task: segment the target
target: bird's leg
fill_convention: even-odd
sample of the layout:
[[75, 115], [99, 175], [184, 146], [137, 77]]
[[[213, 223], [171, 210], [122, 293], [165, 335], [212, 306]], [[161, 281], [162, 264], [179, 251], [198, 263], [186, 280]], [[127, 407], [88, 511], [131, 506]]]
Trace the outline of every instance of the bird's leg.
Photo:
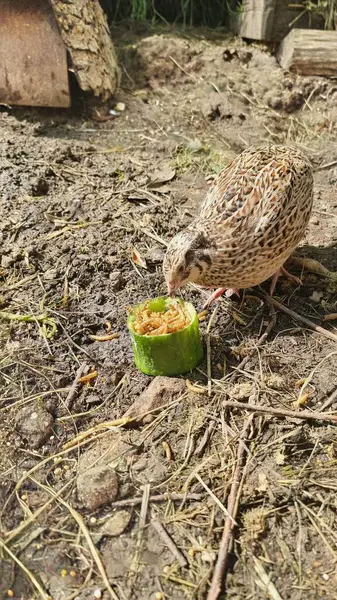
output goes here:
[[300, 279], [297, 276], [293, 275], [287, 271], [284, 267], [282, 267], [273, 275], [270, 290], [270, 296], [273, 296], [273, 294], [275, 290], [276, 284], [280, 276], [283, 276], [289, 279], [294, 282], [298, 285], [301, 285], [302, 283]]
[[226, 297], [230, 297], [235, 294], [239, 297], [239, 293], [238, 289], [234, 288], [218, 288], [217, 290], [210, 295], [203, 307], [204, 309], [208, 309], [211, 304], [218, 298], [225, 293]]

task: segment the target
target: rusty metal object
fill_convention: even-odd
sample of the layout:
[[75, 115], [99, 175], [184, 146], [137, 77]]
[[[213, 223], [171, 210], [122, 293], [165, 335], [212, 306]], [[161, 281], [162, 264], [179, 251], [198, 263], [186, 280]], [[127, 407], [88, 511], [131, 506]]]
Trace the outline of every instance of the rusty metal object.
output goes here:
[[66, 48], [60, 34], [51, 6], [47, 0], [0, 0], [0, 104], [54, 107], [70, 107], [70, 100]]

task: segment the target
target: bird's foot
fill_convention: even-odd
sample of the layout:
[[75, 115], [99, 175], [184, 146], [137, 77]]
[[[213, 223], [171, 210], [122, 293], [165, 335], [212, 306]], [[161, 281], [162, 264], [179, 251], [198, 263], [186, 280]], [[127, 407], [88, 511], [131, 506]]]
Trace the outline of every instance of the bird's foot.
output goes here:
[[282, 267], [273, 275], [270, 290], [270, 296], [273, 296], [273, 294], [275, 290], [276, 284], [280, 276], [283, 276], [289, 279], [298, 285], [302, 285], [302, 282], [297, 276], [293, 275], [287, 271], [284, 267]]
[[203, 307], [203, 309], [208, 309], [213, 302], [222, 295], [225, 294], [228, 298], [235, 294], [239, 297], [241, 297], [237, 288], [220, 288], [214, 291], [209, 297]]

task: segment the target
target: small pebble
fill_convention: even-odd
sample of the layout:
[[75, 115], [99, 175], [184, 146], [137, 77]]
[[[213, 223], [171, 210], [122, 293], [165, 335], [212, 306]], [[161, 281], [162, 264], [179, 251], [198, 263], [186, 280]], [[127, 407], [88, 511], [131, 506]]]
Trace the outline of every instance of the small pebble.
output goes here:
[[58, 467], [54, 470], [54, 474], [57, 476], [60, 476], [62, 473], [62, 468]]
[[129, 512], [125, 510], [121, 510], [123, 511], [118, 511], [107, 520], [102, 527], [100, 531], [103, 535], [114, 536], [118, 536], [122, 534], [128, 526], [131, 520], [131, 516]]
[[324, 573], [322, 576], [322, 577], [324, 581], [328, 581], [330, 577], [329, 576], [328, 574]]
[[188, 551], [188, 554], [192, 559], [195, 555], [195, 550], [192, 548], [191, 547]]
[[92, 524], [96, 524], [97, 520], [97, 518], [93, 516], [93, 517], [90, 518], [90, 523]]
[[94, 594], [93, 594], [95, 598], [99, 600], [102, 596], [102, 591], [100, 589], [96, 589], [94, 592]]
[[201, 554], [201, 560], [204, 562], [209, 563], [213, 563], [215, 559], [215, 554], [206, 550], [204, 550]]
[[70, 576], [72, 577], [76, 577], [77, 574], [75, 570], [71, 570], [69, 573]]
[[324, 295], [323, 292], [318, 291], [314, 291], [310, 297], [310, 299], [314, 301], [315, 302], [320, 302]]
[[163, 600], [163, 594], [160, 592], [156, 592], [155, 596], [155, 600]]
[[7, 592], [7, 596], [11, 598], [15, 597], [14, 596], [14, 591], [10, 589], [8, 589]]
[[118, 102], [115, 106], [115, 110], [122, 112], [125, 110], [125, 104], [122, 102]]
[[114, 470], [105, 465], [93, 467], [80, 474], [77, 478], [77, 491], [78, 499], [84, 507], [93, 512], [94, 511], [108, 502], [112, 502], [118, 496], [118, 477]]

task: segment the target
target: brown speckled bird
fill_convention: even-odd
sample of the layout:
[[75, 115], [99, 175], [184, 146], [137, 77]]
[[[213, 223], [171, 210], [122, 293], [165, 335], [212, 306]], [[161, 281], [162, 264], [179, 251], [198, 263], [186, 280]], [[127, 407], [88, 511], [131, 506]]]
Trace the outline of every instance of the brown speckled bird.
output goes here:
[[206, 307], [225, 292], [228, 296], [242, 288], [254, 287], [272, 276], [271, 295], [274, 290], [278, 277], [284, 275], [300, 284], [299, 279], [288, 273], [283, 266], [294, 250], [304, 234], [310, 217], [313, 199], [313, 174], [310, 162], [298, 149], [284, 146], [266, 145], [245, 150], [230, 163], [214, 180], [200, 208], [198, 215], [188, 227], [174, 237], [169, 243], [163, 264], [163, 269], [169, 294], [191, 282], [210, 289], [218, 288], [208, 299]]

